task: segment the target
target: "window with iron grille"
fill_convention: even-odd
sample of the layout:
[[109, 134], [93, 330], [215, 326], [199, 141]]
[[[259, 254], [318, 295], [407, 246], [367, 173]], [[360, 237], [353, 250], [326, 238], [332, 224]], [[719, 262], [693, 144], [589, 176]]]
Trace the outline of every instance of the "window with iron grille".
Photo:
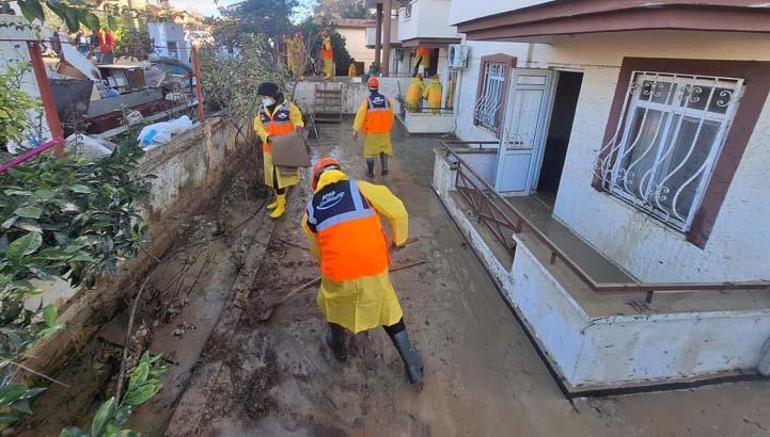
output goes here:
[[487, 62], [482, 64], [483, 71], [481, 92], [474, 108], [474, 120], [476, 124], [485, 127], [494, 131], [498, 131], [502, 117], [500, 116], [503, 99], [504, 85], [506, 77], [506, 67], [505, 63], [499, 62]]
[[408, 19], [411, 18], [412, 14], [412, 3], [410, 2], [404, 6], [404, 19]]
[[601, 149], [596, 167], [596, 175], [604, 190], [655, 217], [679, 231], [688, 232], [694, 216], [702, 200], [710, 177], [719, 156], [743, 92], [743, 79], [734, 78], [663, 73], [644, 71], [632, 71], [626, 99], [615, 136]]

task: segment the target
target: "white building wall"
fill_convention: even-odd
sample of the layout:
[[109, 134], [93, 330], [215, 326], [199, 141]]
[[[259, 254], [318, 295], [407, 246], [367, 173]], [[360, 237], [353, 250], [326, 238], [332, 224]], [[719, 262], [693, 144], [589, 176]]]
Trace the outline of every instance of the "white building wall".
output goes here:
[[410, 17], [406, 17], [407, 7], [400, 8], [398, 12], [398, 36], [400, 41], [418, 38], [458, 38], [456, 27], [449, 24], [450, 0], [416, 0], [411, 3], [412, 12]]
[[502, 13], [522, 8], [536, 5], [546, 3], [551, 0], [485, 0], [481, 1], [477, 0], [452, 0], [449, 17], [450, 24], [454, 24], [479, 18]]
[[472, 52], [469, 67], [462, 71], [458, 93], [456, 133], [461, 140], [496, 140], [490, 130], [473, 125], [473, 110], [478, 82], [481, 55], [504, 53], [518, 57], [518, 67], [551, 68], [583, 72], [583, 80], [554, 215], [604, 255], [643, 281], [719, 281], [770, 278], [770, 252], [766, 251], [770, 244], [770, 193], [765, 182], [766, 169], [770, 167], [770, 103], [766, 103], [719, 214], [705, 249], [701, 249], [686, 241], [683, 235], [608, 195], [594, 190], [591, 185], [595, 158], [601, 147], [623, 57], [659, 57], [725, 60], [770, 60], [770, 40], [764, 35], [741, 33], [671, 31], [633, 32], [557, 37], [547, 44], [535, 44], [531, 63], [527, 64], [528, 43], [468, 42]]
[[461, 140], [471, 141], [475, 140], [496, 141], [497, 139], [494, 133], [488, 129], [473, 124], [473, 115], [477, 97], [477, 89], [482, 56], [500, 53], [517, 57], [521, 65], [525, 61], [528, 50], [528, 44], [522, 43], [492, 42], [483, 42], [469, 41], [464, 43], [470, 47], [470, 56], [467, 68], [460, 71], [457, 88], [455, 92], [456, 134]]
[[337, 30], [341, 35], [345, 37], [346, 43], [346, 48], [353, 59], [358, 62], [364, 62], [364, 67], [367, 71], [370, 64], [374, 62], [374, 49], [367, 48], [366, 33], [366, 28], [346, 28], [338, 27]]
[[606, 194], [595, 191], [591, 186], [594, 162], [601, 146], [623, 56], [715, 59], [720, 60], [770, 60], [770, 39], [763, 35], [731, 33], [670, 31], [618, 33], [557, 40], [550, 45], [537, 45], [533, 58], [533, 66], [548, 67], [564, 67], [583, 71], [584, 77], [554, 215], [609, 258], [643, 281], [718, 281], [768, 278], [770, 262], [770, 224], [770, 192], [765, 181], [766, 168], [770, 168], [770, 103], [766, 103], [719, 214], [705, 249], [701, 249], [686, 241], [683, 235]]
[[[148, 30], [155, 46], [154, 53], [159, 56], [164, 57], [175, 57], [180, 61], [190, 64], [191, 48], [185, 37], [185, 33], [183, 28], [180, 24], [165, 22], [150, 22], [148, 25]], [[175, 42], [177, 47], [177, 55], [175, 56], [168, 50], [168, 42]]]

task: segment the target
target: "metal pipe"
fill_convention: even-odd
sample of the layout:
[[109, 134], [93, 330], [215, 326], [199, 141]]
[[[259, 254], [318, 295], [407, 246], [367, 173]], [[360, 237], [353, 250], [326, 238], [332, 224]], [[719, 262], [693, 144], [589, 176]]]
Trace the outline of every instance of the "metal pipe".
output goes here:
[[197, 105], [199, 121], [201, 123], [205, 123], [204, 99], [202, 87], [202, 77], [200, 67], [200, 63], [199, 52], [196, 46], [192, 46], [192, 57], [194, 74], [196, 79]]
[[[53, 140], [62, 139], [64, 135], [63, 131], [56, 107], [54, 98], [51, 90], [46, 68], [41, 54], [40, 43], [36, 41], [28, 41], [27, 44], [32, 67], [40, 94], [47, 123]], [[55, 146], [55, 152], [57, 157], [62, 156], [64, 151], [64, 142], [58, 142]]]
[[58, 138], [40, 145], [26, 152], [7, 162], [0, 165], [0, 174], [7, 172], [8, 170], [17, 166], [41, 154], [50, 149], [64, 144], [64, 141], [60, 138]]

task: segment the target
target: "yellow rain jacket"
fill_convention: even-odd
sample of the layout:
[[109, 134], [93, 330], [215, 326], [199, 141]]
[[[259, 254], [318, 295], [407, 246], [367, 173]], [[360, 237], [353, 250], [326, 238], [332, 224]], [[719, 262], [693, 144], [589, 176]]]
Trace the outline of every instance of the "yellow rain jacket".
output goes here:
[[[286, 171], [273, 166], [272, 159], [272, 153], [267, 151], [263, 147], [264, 181], [266, 186], [274, 187], [274, 182], [273, 178], [275, 177], [278, 189], [298, 184], [300, 178], [299, 169], [291, 171]], [[253, 128], [264, 144], [270, 134], [270, 126], [264, 123], [259, 113], [253, 121]], [[296, 129], [304, 126], [302, 115], [298, 107], [292, 103], [289, 103], [289, 118], [293, 127]], [[276, 104], [272, 113], [267, 115], [271, 117], [275, 116], [281, 109], [284, 104]]]
[[333, 51], [331, 37], [324, 37], [322, 43], [321, 49], [320, 56], [323, 61], [323, 72], [325, 80], [331, 79], [334, 75], [334, 68]]
[[[338, 282], [323, 277], [316, 302], [327, 321], [344, 327], [350, 331], [356, 333], [382, 326], [391, 326], [403, 318], [403, 311], [389, 278], [388, 269], [379, 274]], [[387, 187], [358, 180], [358, 187], [363, 195], [381, 217], [387, 219], [393, 234], [393, 240], [396, 245], [404, 244], [408, 237], [408, 214], [403, 204]], [[320, 190], [327, 185], [348, 179], [347, 175], [337, 170], [327, 170], [321, 174], [316, 191]], [[308, 216], [306, 212], [301, 223], [310, 243], [311, 252], [319, 261], [322, 256], [317, 235], [311, 231], [308, 225]]]
[[294, 76], [296, 68], [296, 55], [297, 49], [295, 41], [293, 38], [289, 38], [286, 43], [287, 59], [287, 67], [290, 73]]
[[350, 77], [354, 77], [358, 75], [355, 63], [351, 63], [349, 66], [348, 71], [348, 76]]
[[405, 97], [405, 102], [407, 109], [412, 112], [416, 112], [420, 108], [421, 101], [423, 94], [423, 82], [421, 78], [416, 77], [411, 80], [409, 87], [407, 89]]
[[440, 81], [437, 77], [433, 77], [428, 83], [423, 92], [423, 96], [427, 101], [427, 107], [432, 113], [436, 114], [440, 113], [442, 93], [443, 95], [442, 85]]
[[[378, 156], [381, 152], [389, 156], [393, 156], [393, 150], [390, 131], [381, 133], [365, 133], [363, 128], [366, 118], [368, 107], [366, 98], [364, 99], [356, 114], [353, 125], [353, 130], [364, 133], [364, 158], [372, 158]], [[389, 105], [391, 109], [391, 120], [394, 117], [392, 101], [388, 99]]]

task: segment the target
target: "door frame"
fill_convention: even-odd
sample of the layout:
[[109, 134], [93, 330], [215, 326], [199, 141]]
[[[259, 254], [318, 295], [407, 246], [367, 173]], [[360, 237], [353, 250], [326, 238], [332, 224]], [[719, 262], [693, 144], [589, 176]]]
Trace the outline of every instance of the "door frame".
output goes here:
[[[551, 68], [526, 68], [514, 67], [511, 71], [511, 80], [506, 93], [506, 103], [502, 117], [503, 122], [500, 132], [497, 160], [495, 167], [495, 173], [494, 188], [499, 193], [514, 196], [525, 196], [530, 195], [536, 190], [538, 182], [545, 150], [545, 145], [547, 138], [547, 133], [550, 128], [551, 118], [555, 96], [556, 85], [559, 79], [559, 70]], [[508, 142], [508, 116], [515, 103], [515, 91], [518, 86], [518, 72], [548, 72], [550, 83], [546, 84], [544, 91], [544, 99], [540, 104], [545, 106], [539, 123], [542, 127], [536, 134], [531, 154], [531, 159], [527, 174], [527, 184], [530, 190], [514, 191], [499, 191], [501, 181], [502, 169]]]

